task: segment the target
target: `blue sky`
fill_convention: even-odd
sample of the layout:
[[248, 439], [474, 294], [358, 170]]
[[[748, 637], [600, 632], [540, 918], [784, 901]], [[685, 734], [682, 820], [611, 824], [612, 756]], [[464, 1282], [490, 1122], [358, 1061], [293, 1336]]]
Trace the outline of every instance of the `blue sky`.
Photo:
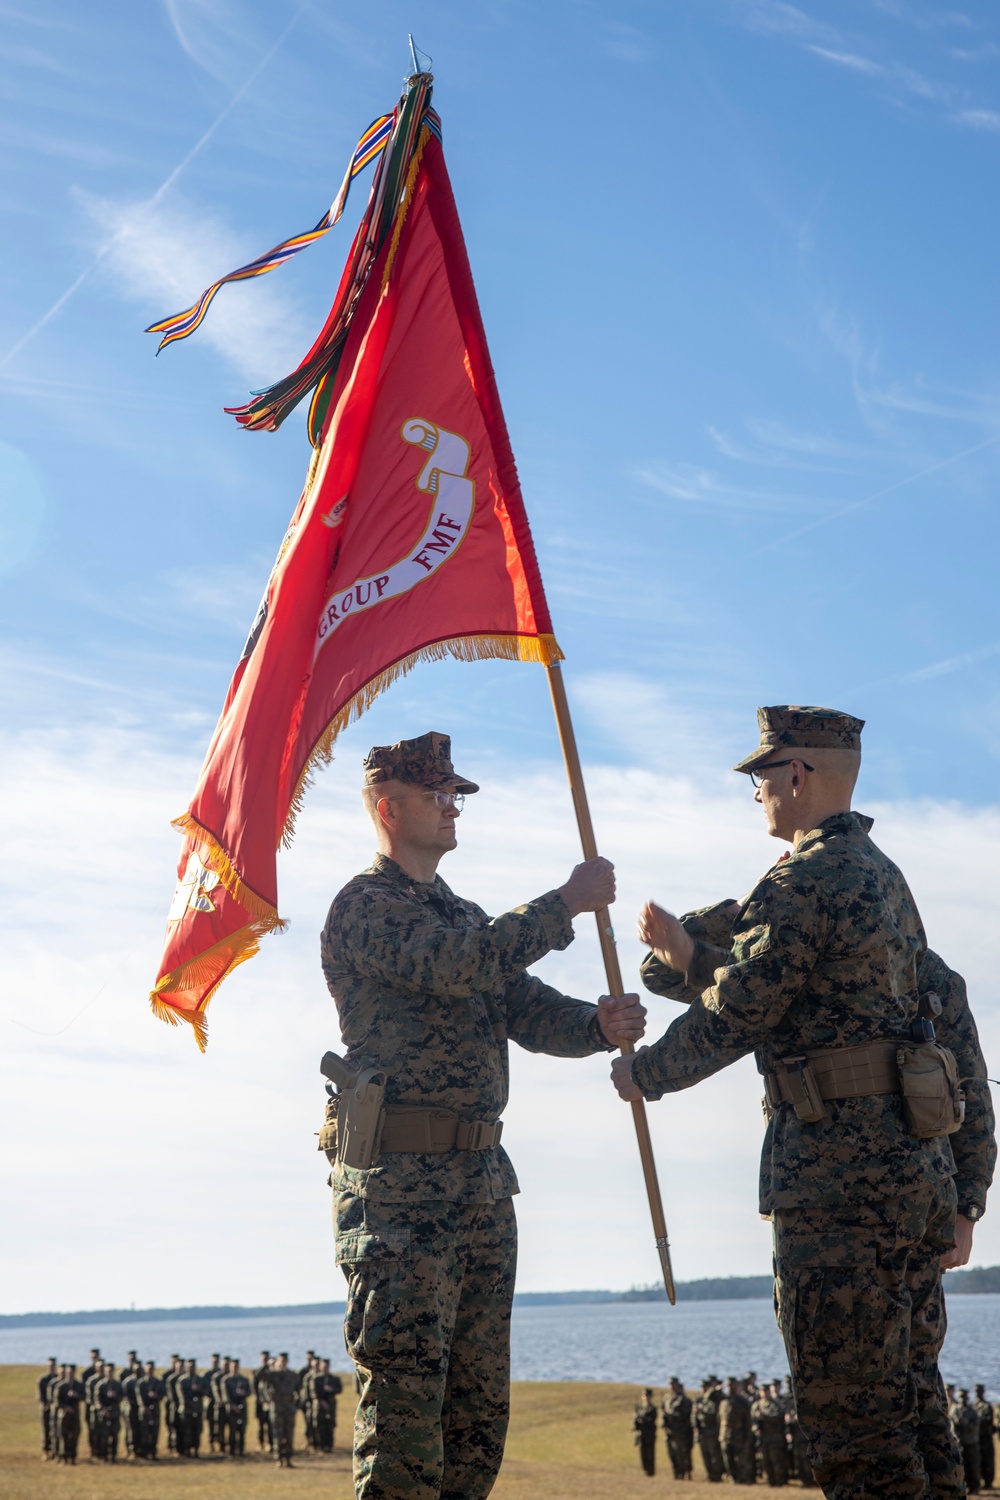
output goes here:
[[[995, 600], [1000, 423], [995, 187], [1000, 138], [1000, 21], [993, 6], [861, 0], [799, 6], [763, 0], [346, 5], [324, 0], [148, 0], [143, 4], [0, 0], [0, 203], [6, 248], [0, 276], [0, 660], [9, 823], [4, 986], [14, 1061], [45, 1135], [43, 1096], [55, 1080], [80, 1104], [134, 1076], [137, 1109], [164, 1090], [198, 1110], [247, 1111], [246, 1068], [274, 1045], [264, 983], [290, 982], [288, 1077], [258, 1082], [292, 1096], [332, 1018], [316, 983], [314, 933], [336, 885], [367, 860], [369, 838], [351, 810], [359, 758], [371, 742], [448, 727], [458, 762], [503, 789], [451, 878], [495, 909], [556, 883], [550, 849], [574, 857], [542, 672], [504, 664], [422, 668], [345, 737], [283, 876], [293, 930], [219, 993], [207, 1060], [144, 1012], [177, 852], [167, 819], [182, 808], [309, 459], [300, 413], [276, 435], [242, 433], [221, 410], [295, 365], [325, 316], [367, 183], [337, 230], [277, 274], [221, 293], [201, 332], [156, 360], [146, 323], [187, 306], [211, 279], [317, 220], [334, 195], [356, 136], [398, 97], [409, 30], [432, 57], [448, 159], [587, 761], [599, 790], [599, 832], [635, 901], [652, 892], [680, 907], [736, 891], [774, 856], [726, 769], [752, 743], [758, 702], [830, 703], [868, 719], [861, 803], [876, 806], [920, 898], [932, 941], [978, 982], [977, 1009], [1000, 1039], [988, 946], [998, 865], [996, 774], [1000, 752], [1000, 633]], [[689, 1136], [710, 1116], [747, 1134], [734, 1161], [725, 1131], [680, 1171], [675, 1211], [691, 1226], [709, 1162], [724, 1200], [752, 1217], [756, 1125], [753, 1075], [683, 1102]], [[564, 1269], [555, 1228], [529, 1187], [522, 1201], [528, 1287], [652, 1279], [642, 1243], [614, 1275], [582, 1251]], [[740, 1218], [727, 1241], [674, 1231], [682, 1273], [767, 1268], [766, 1236]], [[45, 1158], [16, 1168], [25, 1244], [45, 1230], [36, 1195]], [[591, 995], [601, 984], [588, 934], [562, 980]], [[33, 1252], [17, 1272], [25, 1277], [24, 1306], [46, 1299], [43, 1264]], [[543, 1119], [549, 1073], [524, 1074], [525, 1115]], [[542, 800], [549, 844], [538, 847], [538, 811], [502, 800], [522, 781]], [[90, 1266], [66, 1302], [84, 1306], [101, 1273]], [[321, 1295], [326, 1272], [317, 1269], [302, 1298]]]

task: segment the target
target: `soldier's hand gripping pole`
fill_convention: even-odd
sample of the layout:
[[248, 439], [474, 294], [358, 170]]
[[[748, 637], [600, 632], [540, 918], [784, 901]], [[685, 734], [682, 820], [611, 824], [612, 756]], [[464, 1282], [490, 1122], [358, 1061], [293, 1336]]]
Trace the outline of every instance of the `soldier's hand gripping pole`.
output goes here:
[[[559, 664], [555, 663], [547, 668], [550, 689], [584, 856], [587, 860], [597, 858], [598, 852], [568, 702]], [[630, 1103], [665, 1289], [671, 1305], [676, 1299], [667, 1232], [644, 1100]], [[625, 994], [609, 911], [603, 907], [595, 913], [600, 944], [606, 972], [609, 994], [616, 998]], [[635, 1052], [631, 1043], [624, 1043], [619, 1050], [626, 1055]]]

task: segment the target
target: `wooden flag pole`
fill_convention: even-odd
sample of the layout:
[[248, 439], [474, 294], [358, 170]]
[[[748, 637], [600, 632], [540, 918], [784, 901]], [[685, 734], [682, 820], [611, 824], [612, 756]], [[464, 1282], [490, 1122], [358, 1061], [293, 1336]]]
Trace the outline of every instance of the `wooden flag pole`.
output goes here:
[[[549, 682], [556, 720], [585, 859], [597, 858], [598, 852], [565, 687], [559, 662], [547, 667]], [[667, 1297], [673, 1306], [676, 1300], [666, 1225], [644, 1100], [632, 1101], [631, 1106], [655, 1237]], [[616, 998], [625, 994], [609, 910], [601, 907], [595, 914], [599, 940], [606, 972], [609, 994]], [[626, 1056], [635, 1052], [631, 1043], [623, 1043], [620, 1049]]]

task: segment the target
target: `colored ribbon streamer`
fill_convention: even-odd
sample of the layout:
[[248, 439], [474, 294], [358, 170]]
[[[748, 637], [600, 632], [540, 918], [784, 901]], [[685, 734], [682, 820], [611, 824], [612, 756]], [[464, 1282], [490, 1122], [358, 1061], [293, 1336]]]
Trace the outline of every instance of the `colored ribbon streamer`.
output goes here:
[[248, 263], [218, 280], [205, 290], [193, 306], [182, 312], [150, 325], [145, 331], [162, 335], [156, 354], [168, 345], [187, 337], [199, 327], [217, 293], [225, 284], [252, 278], [267, 273], [290, 259], [330, 230], [343, 214], [353, 179], [383, 152], [392, 134], [394, 114], [379, 116], [366, 130], [356, 146], [337, 197], [332, 205], [313, 229], [290, 238]]

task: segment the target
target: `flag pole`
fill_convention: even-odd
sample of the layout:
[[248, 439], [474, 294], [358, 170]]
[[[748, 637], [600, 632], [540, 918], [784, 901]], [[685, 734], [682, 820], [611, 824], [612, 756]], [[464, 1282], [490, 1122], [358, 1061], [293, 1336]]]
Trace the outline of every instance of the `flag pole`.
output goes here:
[[[546, 667], [556, 721], [585, 859], [597, 858], [598, 853], [570, 711], [560, 666], [557, 662]], [[644, 1101], [640, 1099], [631, 1103], [634, 1124], [664, 1285], [669, 1302], [673, 1305], [676, 1301], [667, 1230]], [[606, 973], [609, 994], [614, 998], [625, 994], [609, 910], [605, 907], [595, 913], [599, 940]], [[624, 1056], [634, 1053], [633, 1044], [626, 1042], [619, 1048]]]

